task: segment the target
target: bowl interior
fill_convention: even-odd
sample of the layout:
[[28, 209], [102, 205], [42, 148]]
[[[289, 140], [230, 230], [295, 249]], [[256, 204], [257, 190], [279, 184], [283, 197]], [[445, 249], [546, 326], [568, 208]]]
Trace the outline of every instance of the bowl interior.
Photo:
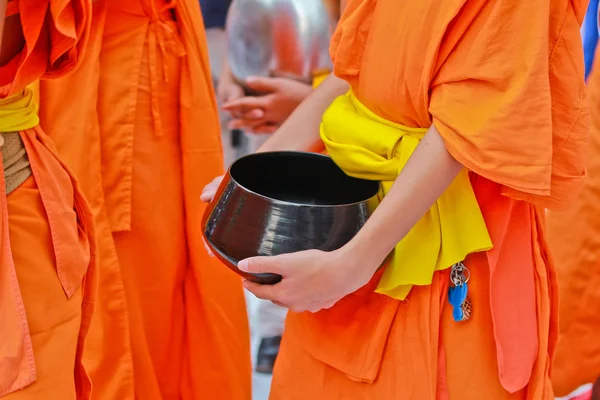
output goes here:
[[351, 204], [369, 200], [379, 192], [379, 182], [354, 178], [347, 175], [336, 165], [330, 157], [314, 153], [290, 152], [272, 152], [270, 153], [258, 153], [243, 157], [233, 163], [230, 169], [231, 178], [239, 185], [248, 190], [257, 194], [268, 198], [291, 203], [306, 205], [337, 206]]

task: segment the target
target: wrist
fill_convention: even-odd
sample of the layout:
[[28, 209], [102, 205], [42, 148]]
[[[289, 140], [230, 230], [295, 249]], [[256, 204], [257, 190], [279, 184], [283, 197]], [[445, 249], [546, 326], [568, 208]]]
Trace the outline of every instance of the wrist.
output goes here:
[[358, 235], [339, 250], [343, 255], [344, 259], [349, 261], [351, 264], [356, 265], [360, 273], [365, 275], [368, 282], [384, 262], [389, 253], [390, 252], [375, 251], [369, 240]]

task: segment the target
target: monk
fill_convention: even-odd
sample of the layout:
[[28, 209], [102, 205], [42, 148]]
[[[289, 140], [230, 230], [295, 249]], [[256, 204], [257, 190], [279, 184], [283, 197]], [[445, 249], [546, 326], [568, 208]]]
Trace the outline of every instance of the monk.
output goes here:
[[[585, 177], [583, 156], [588, 130], [580, 26], [585, 10], [585, 1], [510, 2], [479, 0], [436, 2], [429, 0], [416, 2], [348, 0], [331, 45], [334, 73], [303, 103], [259, 151], [305, 150], [321, 138], [333, 160], [351, 176], [381, 181], [382, 202], [359, 233], [345, 246], [333, 253], [313, 250], [272, 257], [259, 257], [241, 261], [238, 266], [243, 271], [280, 273], [284, 279], [273, 287], [245, 282], [245, 287], [260, 297], [290, 308], [279, 357], [275, 366], [271, 399], [539, 399], [554, 400], [550, 372], [557, 331], [556, 278], [548, 253], [543, 226], [544, 208], [558, 208], [573, 201]], [[219, 179], [204, 190], [203, 199], [211, 198]]]
[[[600, 54], [596, 51], [595, 61], [588, 77], [589, 97], [591, 117], [591, 138], [587, 153], [586, 162], [588, 178], [578, 199], [565, 212], [553, 212], [548, 214], [547, 221], [549, 242], [556, 265], [559, 288], [559, 309], [560, 319], [557, 348], [554, 360], [552, 381], [557, 396], [565, 396], [584, 384], [595, 382], [600, 378], [600, 317], [597, 312], [600, 305], [600, 179], [600, 161], [598, 157], [600, 153]], [[594, 0], [591, 5], [586, 20], [590, 17], [590, 33], [595, 36], [594, 43], [586, 48], [586, 58], [593, 56], [596, 49], [597, 38], [598, 2]], [[600, 398], [600, 386], [597, 382], [593, 399]]]
[[[200, 224], [203, 208], [196, 200], [205, 184], [223, 169], [219, 122], [213, 92], [203, 26], [198, 1], [134, 0], [114, 1], [98, 0], [94, 5], [89, 51], [85, 53], [82, 68], [67, 77], [41, 85], [41, 121], [80, 178], [92, 205], [100, 236], [100, 282], [98, 312], [91, 329], [92, 340], [86, 348], [85, 358], [98, 388], [94, 397], [99, 400], [130, 399], [250, 399], [251, 371], [248, 324], [241, 279], [225, 269], [203, 251]], [[81, 139], [69, 133], [82, 130]], [[73, 87], [81, 89], [74, 96]]]
[[58, 156], [53, 144], [40, 127], [31, 85], [41, 78], [56, 78], [72, 70], [78, 65], [89, 34], [91, 1], [28, 0], [12, 1], [0, 0], [0, 30], [2, 34], [0, 58], [0, 147], [2, 154], [2, 172], [0, 176], [1, 234], [0, 260], [0, 398], [4, 400], [37, 399], [90, 399], [92, 386], [83, 364], [82, 355], [95, 303], [96, 254], [93, 221], [89, 208], [74, 177]]

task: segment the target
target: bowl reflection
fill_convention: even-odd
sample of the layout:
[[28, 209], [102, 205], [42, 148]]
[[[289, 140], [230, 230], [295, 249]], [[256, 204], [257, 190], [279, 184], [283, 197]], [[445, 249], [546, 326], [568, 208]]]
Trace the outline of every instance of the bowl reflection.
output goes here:
[[329, 42], [334, 27], [330, 9], [322, 0], [234, 0], [229, 9], [226, 29], [228, 37], [228, 61], [233, 75], [240, 83], [250, 76], [259, 76], [282, 75], [311, 82], [313, 72], [331, 69]]

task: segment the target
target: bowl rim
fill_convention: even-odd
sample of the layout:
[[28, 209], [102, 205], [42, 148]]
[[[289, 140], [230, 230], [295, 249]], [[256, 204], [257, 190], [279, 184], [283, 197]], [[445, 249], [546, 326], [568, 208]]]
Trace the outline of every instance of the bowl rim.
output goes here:
[[275, 204], [290, 206], [320, 208], [336, 208], [353, 206], [371, 201], [379, 195], [381, 188], [381, 183], [377, 181], [373, 181], [359, 178], [353, 178], [373, 182], [378, 185], [378, 188], [374, 195], [370, 197], [360, 201], [338, 204], [329, 204], [325, 205], [317, 204], [308, 204], [276, 199], [264, 195], [256, 192], [248, 188], [235, 179], [231, 173], [231, 170], [237, 162], [244, 159], [266, 154], [280, 155], [283, 154], [300, 154], [315, 157], [327, 158], [332, 160], [331, 157], [325, 154], [305, 151], [268, 151], [248, 154], [237, 159], [232, 163], [230, 165], [227, 170], [227, 176], [231, 182], [243, 190], [262, 199], [267, 200]]

